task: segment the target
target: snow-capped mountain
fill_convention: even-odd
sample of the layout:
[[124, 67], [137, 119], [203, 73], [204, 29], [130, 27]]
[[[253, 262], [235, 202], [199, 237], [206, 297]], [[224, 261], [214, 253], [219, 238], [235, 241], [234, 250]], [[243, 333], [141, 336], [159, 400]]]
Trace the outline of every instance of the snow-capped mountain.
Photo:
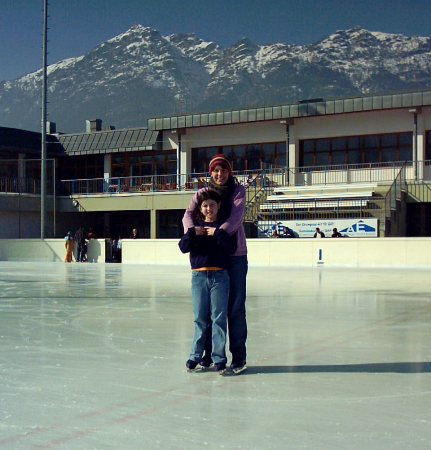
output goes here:
[[[100, 117], [106, 123], [121, 127], [146, 126], [146, 118], [189, 113], [282, 104], [315, 97], [330, 98], [349, 95], [427, 88], [431, 87], [431, 39], [368, 31], [360, 28], [338, 31], [318, 43], [302, 46], [279, 43], [268, 45], [257, 45], [245, 38], [226, 50], [213, 42], [207, 42], [192, 34], [163, 36], [155, 29], [136, 25], [124, 33], [103, 43], [87, 54], [50, 65], [48, 69], [48, 119], [56, 122], [59, 130], [70, 132], [84, 130], [85, 119]], [[39, 130], [40, 116], [40, 96], [42, 70], [0, 84], [0, 125], [35, 130]]]

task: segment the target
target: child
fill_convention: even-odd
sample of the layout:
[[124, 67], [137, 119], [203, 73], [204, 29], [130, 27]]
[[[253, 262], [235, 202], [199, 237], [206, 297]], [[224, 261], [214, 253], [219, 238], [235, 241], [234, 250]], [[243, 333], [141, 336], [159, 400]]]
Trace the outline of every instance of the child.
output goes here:
[[[222, 375], [226, 370], [226, 355], [225, 351], [227, 322], [227, 309], [229, 294], [229, 277], [227, 271], [229, 257], [236, 249], [236, 235], [230, 236], [223, 230], [217, 227], [223, 223], [217, 219], [220, 206], [220, 196], [210, 189], [199, 194], [197, 212], [198, 216], [193, 221], [194, 227], [188, 229], [179, 242], [180, 250], [184, 253], [190, 252], [190, 260], [192, 271], [192, 298], [195, 328], [191, 354], [186, 363], [188, 371], [195, 371], [202, 358], [205, 346], [205, 339], [208, 326], [212, 323], [212, 352], [211, 357], [217, 371]], [[207, 228], [216, 228], [213, 235], [206, 233]]]

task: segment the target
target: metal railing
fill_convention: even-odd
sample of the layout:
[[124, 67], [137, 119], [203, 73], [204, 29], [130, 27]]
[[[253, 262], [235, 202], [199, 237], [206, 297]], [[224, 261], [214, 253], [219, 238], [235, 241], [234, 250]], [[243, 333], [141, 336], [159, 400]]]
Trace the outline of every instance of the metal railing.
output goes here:
[[[299, 167], [292, 169], [286, 167], [282, 168], [271, 168], [262, 170], [235, 172], [234, 174], [248, 189], [248, 201], [252, 202], [254, 197], [258, 197], [262, 189], [280, 186], [303, 186], [364, 183], [369, 182], [392, 183], [399, 173], [401, 167], [404, 167], [404, 174], [405, 180], [414, 180], [418, 173], [421, 180], [431, 180], [431, 160], [414, 162], [413, 161], [361, 164]], [[81, 195], [104, 194], [108, 195], [126, 193], [167, 192], [182, 190], [196, 190], [207, 185], [209, 178], [208, 173], [193, 173], [179, 175], [175, 174], [103, 178], [60, 180], [57, 191], [57, 195]], [[40, 180], [31, 178], [0, 177], [0, 192], [40, 193]]]
[[[76, 195], [109, 194], [134, 194], [138, 193], [184, 191], [195, 191], [203, 187], [208, 187], [209, 177], [208, 173], [179, 174], [138, 176], [86, 179], [64, 180], [60, 181], [60, 195]], [[250, 171], [234, 173], [241, 184], [247, 185], [248, 181], [257, 173]]]
[[393, 162], [358, 164], [323, 166], [316, 166], [298, 167], [293, 169], [285, 168], [285, 172], [279, 175], [284, 185], [298, 186], [317, 185], [340, 184], [366, 183], [381, 182], [392, 182], [397, 175], [401, 167], [406, 167], [406, 176], [410, 179], [414, 179], [416, 166], [426, 166], [427, 161], [419, 161], [415, 164], [411, 161], [399, 161]]
[[[6, 177], [0, 177], [0, 192], [5, 193], [29, 194], [40, 195], [41, 187], [40, 178], [28, 178]], [[47, 193], [51, 195], [53, 192], [53, 184], [50, 178], [47, 181]]]
[[60, 180], [61, 190], [61, 195], [80, 195], [103, 194], [128, 194], [154, 192], [166, 192], [179, 190], [182, 182], [182, 190], [196, 190], [207, 185], [208, 178], [203, 174], [180, 175], [180, 184], [176, 174], [170, 175], [160, 175], [138, 176], [86, 179], [64, 180]]
[[407, 189], [406, 174], [406, 166], [402, 166], [395, 178], [390, 188], [385, 197], [385, 206], [387, 217], [390, 216], [390, 210], [397, 210], [397, 202], [402, 199], [402, 192], [405, 192]]

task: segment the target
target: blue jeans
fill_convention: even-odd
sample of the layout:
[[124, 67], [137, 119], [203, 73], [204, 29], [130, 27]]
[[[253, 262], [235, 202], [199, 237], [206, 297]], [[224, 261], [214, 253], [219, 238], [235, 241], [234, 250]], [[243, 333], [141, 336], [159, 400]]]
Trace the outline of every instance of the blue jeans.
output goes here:
[[[246, 311], [246, 280], [248, 269], [248, 261], [247, 256], [231, 256], [228, 269], [230, 284], [228, 310], [229, 349], [232, 355], [232, 362], [241, 364], [245, 362], [247, 354], [246, 349], [247, 332]], [[211, 340], [207, 339], [205, 345], [205, 359], [209, 361], [209, 355], [211, 355]]]
[[232, 362], [236, 362], [241, 363], [246, 361], [246, 347], [247, 333], [246, 310], [246, 280], [248, 269], [248, 263], [247, 256], [231, 256], [228, 270], [230, 281], [230, 290], [228, 306], [229, 349], [232, 355]]
[[201, 360], [205, 347], [205, 342], [211, 332], [212, 351], [210, 356], [215, 364], [222, 363], [226, 363], [226, 355], [225, 351], [227, 327], [227, 312], [229, 293], [229, 277], [226, 270], [220, 271], [205, 271], [201, 272], [195, 271], [192, 272], [192, 300], [194, 316], [194, 335], [190, 359], [197, 362]]

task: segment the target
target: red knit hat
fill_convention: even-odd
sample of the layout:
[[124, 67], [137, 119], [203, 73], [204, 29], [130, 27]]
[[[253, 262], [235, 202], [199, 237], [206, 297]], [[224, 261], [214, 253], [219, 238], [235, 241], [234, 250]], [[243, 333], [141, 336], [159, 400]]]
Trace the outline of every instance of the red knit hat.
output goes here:
[[222, 154], [216, 154], [211, 160], [209, 164], [209, 171], [210, 173], [214, 170], [217, 165], [219, 165], [223, 168], [229, 171], [229, 173], [232, 173], [232, 166], [229, 160]]

